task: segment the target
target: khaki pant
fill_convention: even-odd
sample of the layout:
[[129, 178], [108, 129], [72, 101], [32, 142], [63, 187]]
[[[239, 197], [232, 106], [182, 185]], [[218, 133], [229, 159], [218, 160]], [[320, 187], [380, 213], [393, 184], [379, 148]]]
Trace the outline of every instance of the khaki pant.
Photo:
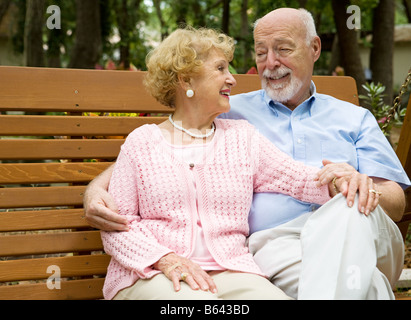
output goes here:
[[209, 272], [217, 286], [218, 293], [214, 294], [208, 291], [196, 290], [192, 290], [185, 282], [181, 282], [181, 288], [179, 292], [175, 292], [172, 282], [162, 274], [160, 274], [151, 279], [144, 280], [140, 279], [131, 287], [123, 289], [115, 296], [114, 300], [218, 300], [222, 299], [233, 300], [287, 300], [292, 299], [287, 296], [279, 289], [272, 284], [265, 278], [254, 274], [226, 271]]
[[339, 194], [315, 212], [306, 214], [278, 227], [254, 233], [249, 239], [249, 248], [256, 262], [273, 283], [291, 297], [301, 299], [331, 300], [338, 299], [394, 299], [392, 287], [400, 276], [403, 267], [404, 255], [403, 239], [398, 228], [379, 206], [367, 217], [358, 211], [358, 195], [354, 206], [350, 209], [346, 204], [346, 198]]

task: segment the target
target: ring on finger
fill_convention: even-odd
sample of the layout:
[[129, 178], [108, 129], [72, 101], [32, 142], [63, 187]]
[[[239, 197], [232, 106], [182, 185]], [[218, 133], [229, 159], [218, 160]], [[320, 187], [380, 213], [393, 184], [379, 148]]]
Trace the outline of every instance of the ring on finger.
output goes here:
[[180, 277], [182, 281], [185, 281], [189, 274], [184, 272], [183, 271], [180, 275]]
[[373, 189], [371, 189], [370, 188], [369, 193], [372, 193], [376, 195], [382, 195], [382, 192], [377, 191]]

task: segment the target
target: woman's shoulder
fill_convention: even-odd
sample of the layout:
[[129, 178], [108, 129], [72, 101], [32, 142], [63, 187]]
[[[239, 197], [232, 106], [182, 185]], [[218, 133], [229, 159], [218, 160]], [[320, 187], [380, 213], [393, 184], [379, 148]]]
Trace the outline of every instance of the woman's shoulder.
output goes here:
[[156, 130], [156, 126], [158, 125], [152, 124], [146, 124], [141, 126], [140, 126], [135, 129], [128, 135], [127, 139], [138, 139], [138, 138], [148, 134], [150, 135]]
[[218, 118], [216, 119], [215, 120], [216, 124], [219, 128], [226, 129], [235, 129], [242, 130], [246, 129], [247, 130], [254, 129], [254, 126], [247, 121], [248, 120], [232, 119], [222, 119]]
[[147, 146], [147, 142], [155, 138], [155, 134], [157, 125], [153, 124], [145, 124], [133, 130], [127, 137], [125, 142], [123, 146], [128, 147], [133, 147], [139, 144], [143, 143]]

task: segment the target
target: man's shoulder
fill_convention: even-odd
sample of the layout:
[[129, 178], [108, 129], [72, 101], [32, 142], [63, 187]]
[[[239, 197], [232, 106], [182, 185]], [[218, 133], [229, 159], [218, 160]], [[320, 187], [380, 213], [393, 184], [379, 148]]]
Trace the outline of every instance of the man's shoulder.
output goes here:
[[316, 98], [316, 103], [319, 104], [327, 106], [327, 109], [332, 110], [335, 112], [354, 113], [358, 115], [360, 114], [365, 115], [368, 111], [368, 110], [360, 106], [354, 104], [334, 97], [326, 94], [317, 93], [315, 96]]

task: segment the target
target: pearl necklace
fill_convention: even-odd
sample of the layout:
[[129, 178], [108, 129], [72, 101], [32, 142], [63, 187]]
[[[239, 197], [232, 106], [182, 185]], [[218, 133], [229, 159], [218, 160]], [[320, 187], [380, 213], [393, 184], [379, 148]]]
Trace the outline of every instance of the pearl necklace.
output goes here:
[[202, 135], [200, 134], [196, 134], [192, 133], [188, 130], [176, 124], [172, 119], [172, 115], [170, 115], [169, 118], [169, 120], [173, 126], [177, 129], [186, 133], [190, 136], [194, 138], [201, 139], [207, 138], [211, 136], [214, 133], [215, 129], [215, 125], [213, 121], [211, 131], [206, 134]]

